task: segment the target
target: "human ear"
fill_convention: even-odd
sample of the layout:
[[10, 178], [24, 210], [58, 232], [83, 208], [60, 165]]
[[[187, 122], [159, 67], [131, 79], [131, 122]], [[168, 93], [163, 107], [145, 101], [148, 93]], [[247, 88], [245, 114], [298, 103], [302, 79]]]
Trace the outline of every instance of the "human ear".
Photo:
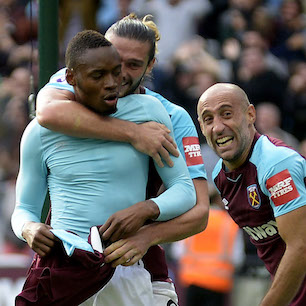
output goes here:
[[152, 70], [154, 66], [156, 59], [157, 58], [153, 58], [149, 63], [147, 67], [146, 72], [147, 74], [151, 73]]
[[247, 113], [248, 119], [250, 123], [254, 124], [256, 120], [256, 112], [255, 108], [253, 104], [251, 104], [248, 106]]
[[66, 71], [66, 80], [69, 85], [74, 86], [75, 84], [75, 78], [73, 69], [67, 68]]
[[206, 137], [205, 133], [204, 124], [203, 126], [203, 121], [200, 117], [196, 118], [198, 119], [198, 122], [200, 126], [201, 131], [204, 137]]

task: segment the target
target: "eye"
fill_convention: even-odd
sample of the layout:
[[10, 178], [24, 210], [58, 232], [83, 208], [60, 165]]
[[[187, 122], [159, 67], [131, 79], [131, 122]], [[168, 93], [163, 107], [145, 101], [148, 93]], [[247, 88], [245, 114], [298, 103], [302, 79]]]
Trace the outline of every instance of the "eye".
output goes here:
[[113, 71], [113, 75], [117, 77], [118, 76], [121, 74], [121, 67], [118, 68], [117, 68]]
[[224, 118], [230, 118], [232, 116], [232, 112], [228, 110], [227, 110], [225, 111], [224, 111], [222, 115], [223, 115]]
[[204, 118], [203, 116], [203, 121], [205, 124], [209, 124], [213, 121], [213, 117], [211, 116], [205, 116]]
[[134, 62], [130, 62], [132, 63], [128, 63], [127, 66], [131, 69], [135, 70], [141, 68], [142, 66], [142, 64]]
[[96, 72], [92, 74], [91, 77], [92, 79], [97, 80], [103, 77], [103, 73], [99, 72]]

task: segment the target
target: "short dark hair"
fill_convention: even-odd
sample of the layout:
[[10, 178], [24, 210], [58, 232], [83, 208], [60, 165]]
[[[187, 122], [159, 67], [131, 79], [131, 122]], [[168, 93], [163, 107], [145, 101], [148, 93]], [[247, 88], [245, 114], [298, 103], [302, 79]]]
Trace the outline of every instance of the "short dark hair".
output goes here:
[[111, 26], [106, 32], [106, 36], [109, 34], [114, 34], [117, 36], [126, 38], [133, 39], [143, 42], [148, 42], [150, 45], [149, 58], [149, 62], [153, 60], [157, 51], [157, 42], [160, 38], [160, 35], [156, 25], [152, 20], [152, 15], [146, 15], [142, 20], [137, 17], [135, 13], [132, 13], [118, 21]]
[[70, 68], [75, 68], [79, 63], [81, 57], [85, 52], [86, 50], [96, 48], [112, 46], [111, 42], [106, 39], [103, 34], [93, 30], [83, 30], [85, 31], [78, 32], [70, 41], [68, 45], [66, 50], [65, 59], [66, 67]]

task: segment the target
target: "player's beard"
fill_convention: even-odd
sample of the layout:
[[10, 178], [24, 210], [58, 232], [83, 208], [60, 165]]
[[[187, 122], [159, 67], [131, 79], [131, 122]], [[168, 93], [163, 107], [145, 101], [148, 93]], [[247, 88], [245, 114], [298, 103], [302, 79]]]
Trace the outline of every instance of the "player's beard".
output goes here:
[[132, 94], [134, 94], [137, 89], [140, 85], [142, 81], [143, 77], [144, 76], [142, 76], [139, 81], [130, 88], [129, 89], [124, 95], [125, 96]]
[[133, 85], [121, 96], [119, 97], [123, 97], [128, 95], [133, 94], [135, 93], [137, 89], [140, 85], [143, 80], [144, 77], [146, 73], [147, 67], [146, 68], [144, 71], [144, 72], [141, 77], [138, 81], [138, 82]]

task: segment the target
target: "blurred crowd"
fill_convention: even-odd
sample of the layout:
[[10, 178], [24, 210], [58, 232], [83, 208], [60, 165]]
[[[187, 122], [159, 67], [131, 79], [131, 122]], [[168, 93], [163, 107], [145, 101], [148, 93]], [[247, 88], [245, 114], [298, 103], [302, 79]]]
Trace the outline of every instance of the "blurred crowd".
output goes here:
[[[67, 43], [72, 36], [82, 29], [96, 29], [103, 33], [112, 23], [134, 11], [140, 17], [151, 14], [160, 31], [161, 37], [158, 47], [157, 61], [151, 76], [146, 81], [146, 86], [160, 93], [173, 102], [184, 107], [190, 114], [198, 128], [196, 106], [199, 96], [210, 86], [217, 82], [231, 82], [240, 86], [258, 110], [256, 126], [260, 132], [283, 140], [306, 156], [306, 2], [301, 0], [64, 0], [59, 0], [59, 40], [60, 54], [59, 69], [64, 65], [64, 54]], [[25, 127], [30, 120], [28, 96], [38, 91], [38, 81], [39, 61], [37, 48], [38, 42], [38, 33], [39, 3], [35, 0], [0, 0], [0, 192], [0, 253], [23, 252], [32, 255], [24, 243], [19, 243], [11, 232], [10, 217], [14, 204], [15, 181], [19, 165], [19, 146], [20, 138]], [[209, 153], [203, 158], [209, 169], [215, 161]], [[205, 140], [199, 131], [203, 152], [207, 152]]]

